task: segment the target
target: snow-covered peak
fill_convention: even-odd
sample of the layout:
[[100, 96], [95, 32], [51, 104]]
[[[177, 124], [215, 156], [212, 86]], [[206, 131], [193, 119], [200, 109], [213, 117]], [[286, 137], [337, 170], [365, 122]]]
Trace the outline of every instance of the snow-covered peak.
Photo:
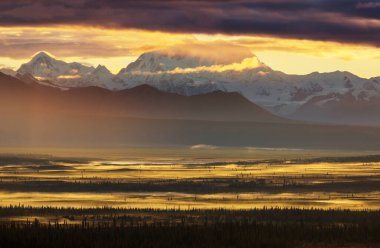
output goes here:
[[25, 74], [29, 73], [38, 79], [49, 80], [53, 81], [54, 80], [62, 78], [77, 78], [82, 77], [94, 70], [94, 67], [82, 65], [82, 64], [74, 62], [72, 63], [67, 63], [63, 61], [55, 59], [54, 57], [45, 52], [40, 52], [32, 58], [30, 62], [24, 64], [16, 71], [20, 74]]
[[96, 75], [112, 75], [112, 74], [106, 67], [102, 65], [98, 65], [91, 73], [91, 74]]
[[172, 54], [167, 52], [159, 51], [143, 53], [136, 61], [131, 63], [125, 68], [121, 70], [119, 74], [123, 74], [133, 72], [150, 72], [169, 71], [173, 70], [177, 68], [194, 68], [202, 66], [210, 66], [216, 64], [216, 62], [206, 59], [198, 57], [185, 55], [181, 54]]
[[102, 65], [99, 65], [85, 78], [84, 79], [93, 83], [91, 84], [107, 88], [110, 88], [106, 85], [109, 83], [113, 80], [114, 76], [106, 67]]
[[98, 65], [95, 69], [93, 66], [89, 66], [76, 62], [67, 63], [67, 62], [58, 59], [46, 52], [39, 52], [27, 63], [23, 64], [17, 71], [19, 76], [29, 75], [36, 79], [41, 84], [49, 84], [54, 87], [66, 88], [79, 87], [97, 86], [112, 89], [117, 89], [121, 88], [120, 84], [123, 83], [113, 79], [115, 77], [104, 65]]
[[46, 53], [48, 52], [41, 51], [34, 55], [31, 61], [32, 62], [44, 61], [48, 61], [55, 60], [53, 57], [53, 55]]

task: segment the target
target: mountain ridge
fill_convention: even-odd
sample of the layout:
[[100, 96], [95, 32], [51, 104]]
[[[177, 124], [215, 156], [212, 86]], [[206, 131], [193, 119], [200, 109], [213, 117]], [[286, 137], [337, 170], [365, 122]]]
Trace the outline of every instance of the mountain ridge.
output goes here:
[[[162, 91], [176, 93], [187, 96], [196, 95], [218, 91], [237, 92], [256, 104], [276, 115], [299, 120], [339, 123], [341, 118], [336, 118], [333, 114], [329, 113], [330, 103], [342, 104], [339, 108], [354, 118], [346, 116], [342, 119], [350, 119], [351, 124], [380, 124], [380, 120], [374, 120], [368, 123], [356, 109], [346, 109], [355, 104], [363, 105], [370, 104], [378, 105], [378, 98], [380, 98], [380, 77], [365, 79], [346, 71], [337, 71], [325, 73], [314, 72], [306, 75], [290, 75], [274, 70], [260, 62], [257, 67], [244, 67], [237, 70], [232, 67], [223, 67], [223, 65], [216, 65], [211, 61], [206, 61], [195, 58], [172, 55], [168, 56], [155, 52], [143, 53], [139, 58], [115, 75], [109, 72], [107, 68], [101, 65], [86, 72], [72, 75], [61, 75], [42, 80], [39, 78], [42, 74], [25, 71], [25, 67], [18, 70], [19, 78], [24, 75], [29, 74], [42, 84], [65, 89], [79, 87], [96, 86], [116, 91], [132, 88], [145, 83]], [[47, 57], [52, 58], [46, 53], [39, 53], [36, 57], [43, 57], [43, 63]], [[341, 102], [342, 98], [351, 99], [351, 103]], [[318, 109], [319, 113], [314, 116], [309, 113]], [[367, 115], [378, 115], [377, 111], [373, 111]], [[70, 67], [68, 62], [64, 67]], [[34, 63], [39, 60], [33, 58]], [[348, 94], [352, 98], [345, 98]], [[258, 59], [253, 55], [253, 60]], [[79, 67], [76, 63], [74, 67]]]
[[0, 73], [0, 114], [2, 118], [0, 125], [0, 146], [81, 147], [122, 147], [132, 145], [166, 146], [206, 144], [222, 146], [290, 148], [331, 149], [376, 149], [380, 144], [380, 128], [337, 125], [325, 125], [282, 119], [273, 115], [236, 93], [218, 92], [192, 96], [184, 96], [174, 93], [162, 92], [148, 85], [142, 85], [135, 88], [121, 91], [113, 91], [95, 86], [68, 89], [64, 90], [38, 84], [28, 84], [16, 78]]
[[[13, 106], [26, 107], [25, 112], [30, 111], [34, 113], [48, 113], [57, 114], [61, 113], [65, 114], [70, 113], [89, 115], [136, 117], [169, 119], [231, 121], [286, 122], [286, 120], [275, 116], [236, 93], [216, 92], [193, 96], [184, 96], [173, 93], [162, 92], [148, 85], [141, 85], [134, 88], [118, 91], [113, 91], [99, 87], [94, 86], [64, 90], [57, 89], [46, 86], [29, 84], [7, 75], [1, 73], [0, 78], [0, 83], [1, 95], [5, 95], [9, 96], [2, 101], [2, 109], [6, 110], [8, 106]], [[31, 110], [31, 104], [38, 102], [38, 108]], [[19, 92], [8, 93], [9, 89], [19, 89]]]

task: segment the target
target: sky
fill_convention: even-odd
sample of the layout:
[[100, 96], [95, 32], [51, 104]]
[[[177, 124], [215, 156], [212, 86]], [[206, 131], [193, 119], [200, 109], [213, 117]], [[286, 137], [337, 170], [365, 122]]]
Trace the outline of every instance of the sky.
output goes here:
[[317, 71], [324, 72], [340, 70], [349, 71], [363, 77], [380, 76], [380, 1], [342, 0], [277, 0], [225, 1], [211, 0], [205, 1], [167, 0], [160, 1], [94, 0], [0, 0], [0, 67], [18, 68], [21, 64], [27, 62], [37, 52], [46, 51], [65, 61], [75, 61], [95, 66], [99, 64], [105, 65], [114, 73], [125, 67], [142, 53], [157, 50], [173, 50], [185, 53], [202, 53], [202, 57], [216, 56], [225, 63], [236, 63], [254, 54], [264, 63], [274, 69], [293, 74], [305, 74]]

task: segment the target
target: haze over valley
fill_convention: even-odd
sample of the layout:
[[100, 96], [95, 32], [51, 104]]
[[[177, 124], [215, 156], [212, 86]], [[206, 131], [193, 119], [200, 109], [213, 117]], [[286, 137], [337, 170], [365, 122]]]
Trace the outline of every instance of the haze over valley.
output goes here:
[[[282, 117], [251, 101], [238, 92], [215, 89], [205, 89], [203, 85], [214, 85], [214, 83], [199, 85], [192, 81], [191, 88], [200, 92], [188, 95], [175, 92], [175, 88], [165, 90], [159, 87], [171, 84], [136, 83], [125, 89], [107, 89], [95, 81], [85, 81], [87, 76], [100, 71], [74, 63], [69, 64], [56, 60], [44, 53], [39, 53], [32, 59], [31, 64], [21, 66], [20, 70], [13, 76], [0, 74], [1, 100], [0, 110], [4, 119], [0, 126], [2, 133], [1, 146], [97, 146], [154, 145], [186, 145], [207, 144], [221, 146], [249, 146], [283, 148], [356, 149], [376, 149], [380, 143], [378, 127], [351, 126], [346, 123], [339, 125], [332, 125], [292, 120], [288, 117]], [[221, 73], [253, 74], [258, 68], [241, 71], [229, 70]], [[81, 77], [65, 78], [61, 81], [63, 77], [74, 70], [77, 76], [82, 66], [84, 71]], [[118, 75], [111, 79], [118, 83]], [[26, 73], [24, 68], [30, 68], [30, 72]], [[256, 82], [246, 84], [256, 86]], [[363, 111], [357, 111], [358, 116]], [[55, 78], [45, 79], [49, 76]], [[185, 84], [181, 88], [186, 89]]]

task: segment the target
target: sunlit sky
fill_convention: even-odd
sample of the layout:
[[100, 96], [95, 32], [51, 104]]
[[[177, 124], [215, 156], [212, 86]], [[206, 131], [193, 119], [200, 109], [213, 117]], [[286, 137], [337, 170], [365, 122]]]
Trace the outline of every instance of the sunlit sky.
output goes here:
[[[47, 51], [62, 60], [70, 62], [75, 61], [96, 66], [100, 64], [107, 66], [114, 74], [145, 52], [173, 48], [189, 52], [198, 45], [206, 46], [204, 57], [215, 55], [229, 57], [241, 57], [242, 53], [255, 55], [264, 63], [274, 69], [293, 74], [307, 74], [315, 71], [326, 72], [339, 70], [351, 72], [363, 77], [380, 76], [380, 49], [379, 44], [380, 31], [379, 6], [376, 1], [368, 2], [350, 0], [346, 1], [341, 0], [333, 1], [315, 0], [306, 2], [297, 0], [245, 1], [180, 1], [162, 1], [158, 2], [144, 1], [137, 3], [133, 1], [95, 1], [82, 0], [58, 1], [33, 1], [23, 0], [16, 4], [11, 1], [5, 0], [0, 3], [0, 68], [9, 68], [16, 69], [23, 63], [29, 61], [34, 54], [40, 51]], [[269, 19], [265, 13], [273, 15]]]

